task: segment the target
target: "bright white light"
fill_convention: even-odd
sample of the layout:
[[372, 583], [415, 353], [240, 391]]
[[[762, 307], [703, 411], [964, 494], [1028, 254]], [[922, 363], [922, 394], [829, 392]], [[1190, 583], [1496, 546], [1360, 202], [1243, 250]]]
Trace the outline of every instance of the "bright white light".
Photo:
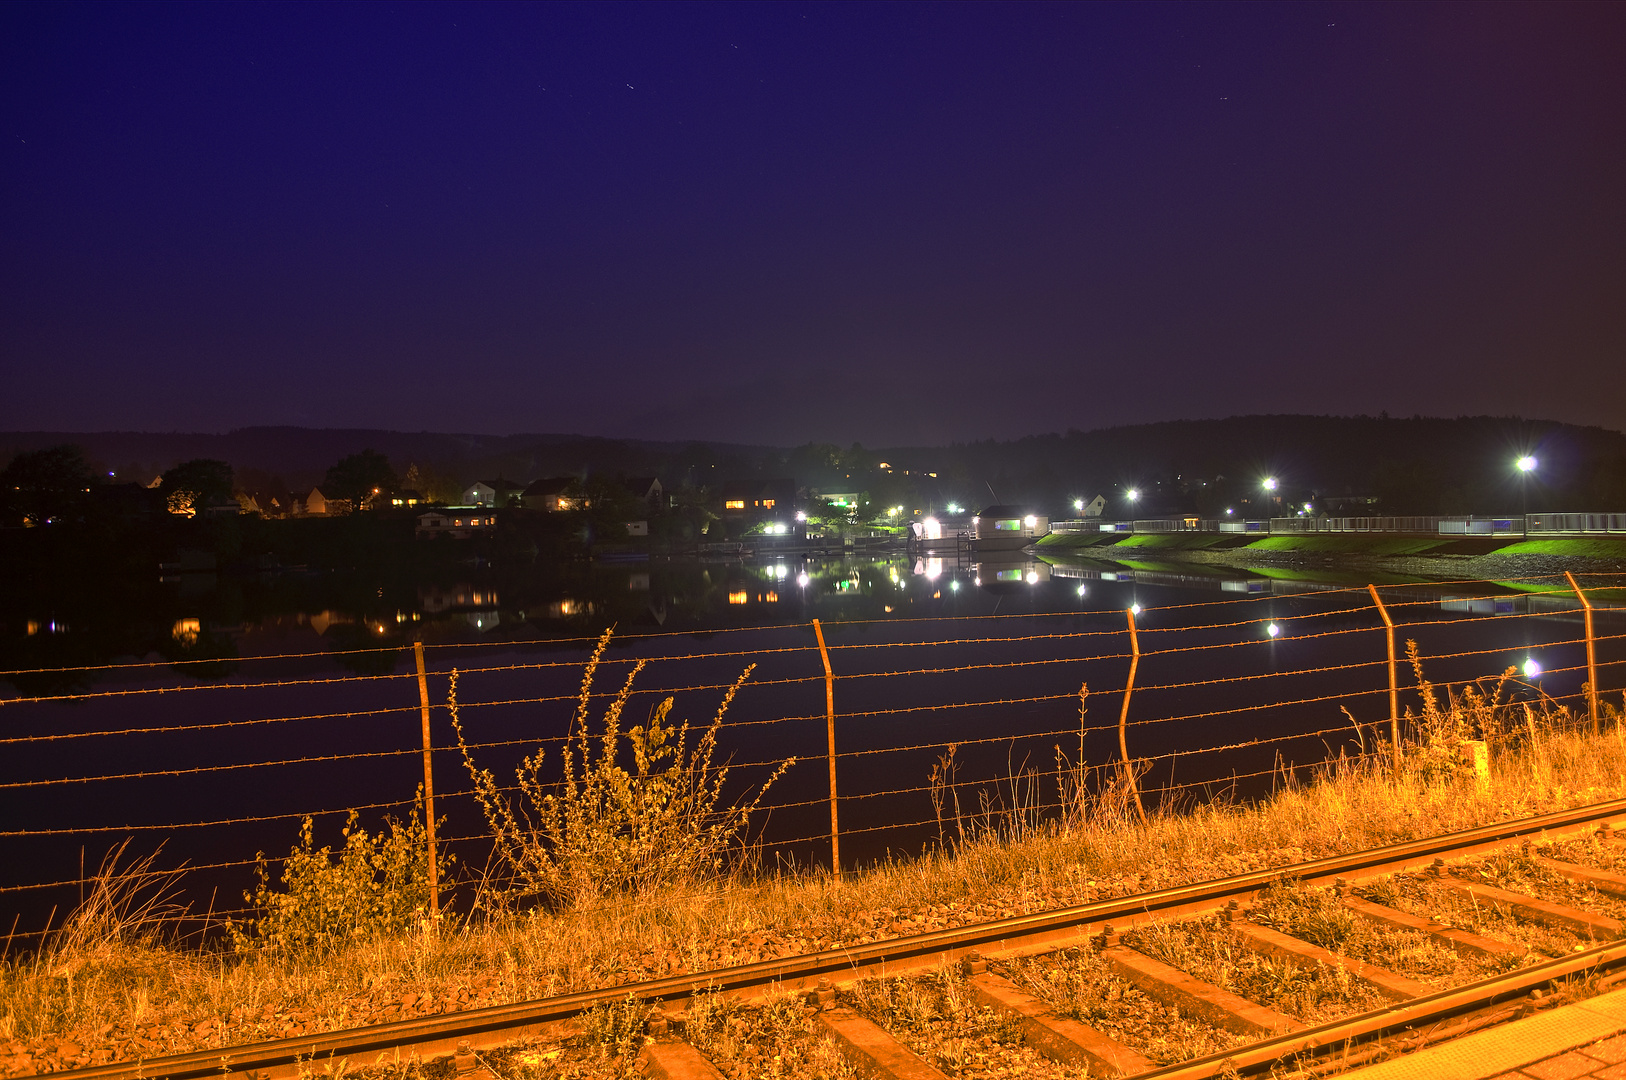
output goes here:
[[1526, 455], [1520, 457], [1516, 462], [1516, 467], [1522, 472], [1528, 473], [1536, 469], [1538, 462], [1533, 456]]
[[1541, 665], [1534, 658], [1527, 658], [1522, 667], [1524, 676], [1529, 679], [1533, 679], [1539, 676], [1542, 671]]
[[1130, 488], [1126, 493], [1126, 498], [1131, 502], [1138, 500], [1139, 494], [1138, 489]]
[[805, 572], [801, 572], [796, 579], [798, 586], [805, 588], [810, 582], [810, 576]]
[[959, 587], [959, 583], [958, 580], [952, 580], [950, 584], [951, 591], [957, 591]]
[[1139, 615], [1143, 609], [1137, 602], [1130, 607], [1130, 612], [1135, 615]]
[[1082, 511], [1084, 507], [1084, 503], [1082, 499], [1075, 499], [1073, 504], [1076, 511]]
[[1081, 597], [1085, 596], [1087, 591], [1086, 586], [1081, 583], [1077, 588], [1077, 594]]
[[807, 519], [807, 515], [805, 511], [797, 511], [795, 515], [795, 519], [800, 522], [805, 522]]
[[1303, 504], [1303, 509], [1307, 512], [1311, 512], [1313, 509], [1312, 503], [1307, 502]]
[[1024, 525], [1029, 528], [1036, 528], [1037, 520], [1036, 516], [1030, 515], [1024, 518]]
[[947, 511], [951, 514], [956, 514], [960, 513], [962, 508], [958, 504], [950, 502], [947, 507]]
[[1262, 486], [1268, 491], [1273, 491], [1277, 490], [1278, 482], [1275, 477], [1268, 477], [1263, 480]]
[[774, 575], [777, 580], [784, 580], [788, 575], [788, 568], [783, 564], [776, 564], [774, 568]]
[[1267, 634], [1273, 638], [1278, 637], [1281, 631], [1277, 623], [1272, 622], [1267, 625], [1266, 630]]
[[982, 583], [980, 575], [973, 578], [973, 584], [980, 587]]
[[1229, 516], [1233, 515], [1234, 512], [1233, 509], [1228, 507], [1225, 511], [1226, 515]]
[[1026, 575], [1026, 580], [1028, 584], [1036, 584], [1039, 579], [1037, 572], [1032, 570], [1029, 570]]

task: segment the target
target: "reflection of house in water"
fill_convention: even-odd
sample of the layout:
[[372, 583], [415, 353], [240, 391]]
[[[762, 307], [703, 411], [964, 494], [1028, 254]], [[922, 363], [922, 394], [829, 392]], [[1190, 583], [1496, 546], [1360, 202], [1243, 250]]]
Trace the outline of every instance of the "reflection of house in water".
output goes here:
[[499, 603], [497, 591], [493, 588], [461, 583], [453, 586], [425, 585], [418, 588], [419, 603], [425, 613], [436, 614], [448, 611], [495, 610]]
[[1051, 580], [1051, 567], [1046, 563], [1034, 560], [1025, 560], [1017, 562], [999, 560], [995, 561], [982, 561], [973, 565], [973, 582], [987, 591], [996, 592], [1036, 585]]
[[562, 599], [545, 604], [537, 613], [545, 617], [562, 619], [590, 615], [596, 610], [596, 606], [593, 602], [569, 598]]
[[319, 635], [324, 635], [330, 626], [350, 624], [355, 621], [352, 617], [346, 614], [329, 610], [324, 610], [301, 618]]

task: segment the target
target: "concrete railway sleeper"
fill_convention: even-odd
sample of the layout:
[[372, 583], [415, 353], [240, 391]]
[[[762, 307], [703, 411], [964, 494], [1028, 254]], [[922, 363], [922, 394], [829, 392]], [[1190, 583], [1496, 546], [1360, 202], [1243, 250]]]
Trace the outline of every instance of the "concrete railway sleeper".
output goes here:
[[[759, 964], [419, 1020], [58, 1074], [80, 1080], [275, 1079], [320, 1073], [514, 1080], [630, 1074], [675, 1078], [819, 1076], [930, 1078], [967, 1076], [1193, 1078], [1267, 1072], [1284, 1061], [1321, 1072], [1433, 1032], [1461, 1031], [1527, 1007], [1531, 992], [1578, 985], [1606, 970], [1626, 966], [1626, 848], [1612, 831], [1626, 816], [1625, 800], [1191, 886]], [[590, 1029], [613, 1032], [591, 1047]]]

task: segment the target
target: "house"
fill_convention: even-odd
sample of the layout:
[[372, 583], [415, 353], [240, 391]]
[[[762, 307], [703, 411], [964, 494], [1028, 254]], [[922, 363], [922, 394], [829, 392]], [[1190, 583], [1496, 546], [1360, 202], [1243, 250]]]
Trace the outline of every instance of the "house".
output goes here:
[[467, 506], [482, 507], [499, 507], [508, 506], [521, 499], [525, 490], [524, 486], [498, 477], [496, 480], [476, 481], [462, 492], [462, 503]]
[[1106, 505], [1106, 501], [1103, 495], [1097, 494], [1094, 498], [1080, 506], [1076, 502], [1074, 506], [1081, 510], [1083, 517], [1088, 518], [1100, 517], [1104, 512]]
[[304, 512], [309, 515], [328, 516], [336, 516], [350, 513], [353, 508], [352, 500], [326, 497], [318, 488], [313, 488], [304, 501]]
[[794, 514], [796, 487], [794, 480], [781, 478], [762, 482], [735, 482], [723, 485], [721, 494], [724, 516], [745, 516], [754, 519], [789, 518]]
[[586, 503], [581, 494], [581, 485], [577, 478], [569, 476], [540, 479], [527, 486], [521, 495], [524, 506], [528, 509], [553, 512], [560, 512], [582, 509]]
[[653, 511], [662, 508], [664, 501], [664, 494], [662, 486], [657, 477], [634, 477], [626, 479], [624, 483], [625, 487], [631, 494], [640, 499]]
[[387, 497], [387, 505], [394, 508], [408, 508], [415, 507], [424, 501], [418, 491], [413, 489], [401, 489], [390, 493]]
[[975, 548], [979, 551], [1021, 549], [1050, 532], [1050, 518], [1026, 508], [1014, 505], [994, 505], [986, 508], [972, 518], [972, 535]]
[[443, 536], [453, 539], [467, 539], [480, 535], [493, 533], [496, 529], [497, 517], [494, 509], [474, 506], [460, 506], [428, 511], [418, 515], [415, 536], [419, 539], [436, 539]]

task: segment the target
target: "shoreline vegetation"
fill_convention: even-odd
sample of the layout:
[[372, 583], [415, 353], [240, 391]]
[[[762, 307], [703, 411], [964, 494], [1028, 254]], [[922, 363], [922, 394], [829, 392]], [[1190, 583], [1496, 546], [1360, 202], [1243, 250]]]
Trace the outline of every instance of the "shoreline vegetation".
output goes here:
[[[1284, 769], [1271, 795], [1252, 804], [1221, 797], [1138, 813], [1132, 789], [1113, 769], [1065, 771], [1057, 789], [1038, 792], [1028, 776], [1009, 779], [1009, 806], [945, 824], [941, 841], [917, 856], [897, 858], [841, 876], [763, 866], [743, 850], [721, 872], [595, 895], [586, 903], [503, 903], [501, 877], [472, 875], [487, 899], [473, 914], [449, 912], [438, 921], [395, 905], [390, 919], [320, 941], [246, 933], [185, 936], [186, 914], [165, 905], [173, 873], [153, 872], [151, 858], [105, 867], [84, 903], [34, 952], [11, 951], [0, 963], [0, 1075], [10, 1077], [278, 1038], [520, 1001], [787, 956], [1095, 901], [1323, 857], [1626, 796], [1626, 708], [1606, 700], [1600, 732], [1551, 701], [1516, 702], [1503, 696], [1508, 676], [1455, 687], [1432, 687], [1417, 670], [1421, 713], [1407, 716], [1403, 772], [1392, 776], [1388, 746], [1323, 763], [1308, 780]], [[298, 918], [297, 898], [332, 899], [335, 889], [399, 890], [409, 901], [421, 884], [390, 845], [421, 827], [348, 831], [344, 851], [313, 850], [308, 834], [281, 865], [280, 919]], [[595, 1048], [603, 1067], [580, 1075], [623, 1075], [636, 1043], [618, 1037]], [[1464, 739], [1489, 745], [1489, 773], [1476, 773], [1461, 751]], [[526, 1076], [557, 1075], [540, 1065]], [[593, 1022], [576, 1041], [592, 1040]]]

